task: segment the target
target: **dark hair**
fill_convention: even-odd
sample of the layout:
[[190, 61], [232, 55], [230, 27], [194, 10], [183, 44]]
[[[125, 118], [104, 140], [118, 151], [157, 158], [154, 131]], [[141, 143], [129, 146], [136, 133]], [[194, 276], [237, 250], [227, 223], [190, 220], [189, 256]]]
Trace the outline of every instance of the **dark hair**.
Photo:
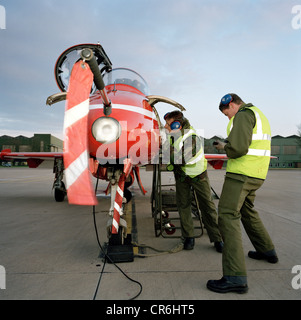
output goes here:
[[229, 108], [229, 103], [231, 102], [235, 103], [239, 105], [243, 104], [244, 102], [237, 94], [233, 93], [229, 93], [228, 96], [229, 94], [232, 98], [232, 100], [227, 104], [225, 104], [221, 101], [219, 105], [220, 112], [221, 111], [222, 111]]
[[184, 116], [182, 112], [177, 110], [170, 112], [169, 113], [165, 115], [165, 120], [168, 119], [175, 119], [173, 120], [178, 121], [182, 123], [184, 119]]

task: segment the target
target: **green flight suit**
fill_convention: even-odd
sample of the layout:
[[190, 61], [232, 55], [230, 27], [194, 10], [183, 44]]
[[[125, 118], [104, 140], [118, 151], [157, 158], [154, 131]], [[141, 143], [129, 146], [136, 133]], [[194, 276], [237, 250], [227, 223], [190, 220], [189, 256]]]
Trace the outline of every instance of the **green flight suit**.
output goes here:
[[[186, 132], [191, 129], [189, 122], [186, 118], [180, 131], [177, 136], [174, 136], [174, 143], [171, 143], [171, 150], [170, 148], [172, 162], [178, 163], [175, 159], [181, 160], [179, 164], [174, 164], [173, 169], [175, 177], [176, 187], [176, 193], [177, 205], [180, 217], [181, 224], [182, 238], [194, 237], [194, 229], [191, 208], [191, 187], [193, 187], [196, 193], [202, 215], [202, 220], [204, 224], [211, 242], [221, 242], [222, 238], [218, 228], [218, 220], [216, 208], [212, 198], [211, 188], [207, 173], [207, 161], [204, 157], [193, 165], [191, 165], [191, 159], [195, 159], [202, 148], [199, 137], [195, 135], [191, 135], [192, 140], [190, 147], [183, 147], [178, 150], [174, 146], [180, 137], [180, 136], [184, 137]], [[191, 167], [197, 168], [192, 176], [186, 174], [187, 171], [192, 173]], [[204, 164], [200, 165], [200, 161]]]
[[[245, 256], [243, 251], [240, 221], [241, 221], [250, 240], [257, 251], [269, 255], [275, 254], [274, 245], [257, 212], [254, 208], [255, 193], [264, 183], [265, 180], [231, 172], [227, 172], [218, 206], [219, 226], [224, 242], [223, 255], [222, 259], [223, 265], [223, 276], [235, 282], [240, 282], [245, 283], [247, 274], [245, 263]], [[233, 127], [228, 137], [228, 142], [225, 146], [225, 150], [229, 158], [234, 159], [244, 156], [247, 152], [252, 140], [253, 130], [256, 123], [256, 119], [253, 112], [246, 108], [250, 105], [243, 105], [235, 116]]]
[[194, 178], [184, 177], [176, 172], [175, 173], [177, 206], [179, 211], [182, 235], [183, 238], [194, 237], [194, 229], [191, 210], [191, 186], [195, 190], [202, 215], [202, 220], [205, 226], [210, 242], [219, 242], [223, 240], [218, 229], [218, 221], [216, 208], [212, 198], [211, 189], [207, 171], [206, 171]]

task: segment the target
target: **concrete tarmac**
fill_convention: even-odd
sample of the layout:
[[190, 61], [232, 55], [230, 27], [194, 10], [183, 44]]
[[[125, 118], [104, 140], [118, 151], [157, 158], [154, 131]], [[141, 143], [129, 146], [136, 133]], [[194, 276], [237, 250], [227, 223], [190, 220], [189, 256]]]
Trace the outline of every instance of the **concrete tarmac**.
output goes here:
[[[53, 174], [51, 169], [33, 169], [13, 167], [0, 169], [0, 267], [0, 300], [128, 300], [139, 294], [141, 284], [142, 290], [136, 300], [222, 300], [301, 300], [301, 214], [300, 209], [301, 187], [301, 170], [270, 170], [264, 185], [257, 193], [255, 205], [275, 245], [279, 260], [277, 264], [253, 260], [247, 257], [247, 252], [254, 249], [243, 229], [243, 243], [246, 255], [249, 291], [245, 294], [228, 293], [220, 294], [209, 291], [206, 287], [208, 279], [220, 279], [222, 275], [221, 254], [216, 252], [205, 231], [201, 237], [197, 238], [194, 250], [174, 253], [158, 252], [148, 248], [143, 251], [146, 257], [135, 256], [133, 262], [117, 263], [118, 267], [134, 282], [130, 280], [113, 264], [105, 262], [100, 253], [93, 221], [92, 207], [69, 205], [66, 199], [62, 204], [55, 202], [52, 190]], [[134, 198], [128, 205], [126, 215], [131, 215], [133, 226], [133, 239], [141, 244], [164, 251], [169, 251], [179, 244], [180, 238], [156, 237], [151, 209], [150, 199], [152, 180], [152, 173], [141, 169], [143, 185], [148, 192], [145, 196], [141, 194], [136, 182], [131, 188]], [[108, 183], [101, 181], [98, 186], [98, 201], [95, 216], [100, 242], [103, 246], [107, 240], [106, 226], [110, 199], [103, 193]], [[217, 194], [221, 192], [225, 171], [208, 169], [211, 184]], [[173, 184], [173, 177], [165, 173], [163, 181]]]

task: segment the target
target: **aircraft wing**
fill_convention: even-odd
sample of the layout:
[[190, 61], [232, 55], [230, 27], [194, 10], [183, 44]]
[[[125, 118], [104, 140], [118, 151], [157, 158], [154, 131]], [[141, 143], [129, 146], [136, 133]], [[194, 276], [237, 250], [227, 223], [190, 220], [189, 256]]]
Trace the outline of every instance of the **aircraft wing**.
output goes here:
[[[10, 149], [6, 149], [0, 152], [0, 160], [5, 161], [13, 160], [15, 159], [27, 161], [29, 168], [36, 168], [43, 162], [52, 160], [56, 158], [63, 158], [63, 152], [13, 152], [12, 153]], [[205, 157], [210, 165], [215, 169], [221, 169], [223, 165], [224, 161], [228, 160], [227, 154], [205, 154]], [[271, 155], [271, 159], [277, 159], [277, 157]]]
[[17, 160], [23, 160], [27, 162], [30, 169], [31, 168], [36, 168], [40, 166], [44, 161], [52, 161], [56, 158], [63, 158], [63, 152], [13, 152], [12, 153], [10, 149], [6, 149], [0, 152], [0, 160], [4, 161]]
[[[22, 160], [27, 161], [29, 168], [36, 168], [45, 161], [50, 161], [56, 158], [63, 158], [63, 152], [13, 152], [12, 153], [10, 149], [6, 149], [0, 152], [0, 159], [3, 161], [18, 160]], [[223, 162], [229, 160], [225, 154], [205, 154], [205, 157], [211, 166], [216, 169], [221, 169], [223, 165]]]
[[205, 157], [210, 165], [215, 169], [221, 169], [225, 160], [226, 162], [228, 159], [227, 155], [225, 154], [205, 154]]
[[[227, 155], [225, 154], [205, 154], [205, 157], [210, 165], [215, 169], [221, 169], [225, 160], [226, 162], [228, 159]], [[271, 159], [278, 159], [278, 157], [274, 156], [270, 156]]]

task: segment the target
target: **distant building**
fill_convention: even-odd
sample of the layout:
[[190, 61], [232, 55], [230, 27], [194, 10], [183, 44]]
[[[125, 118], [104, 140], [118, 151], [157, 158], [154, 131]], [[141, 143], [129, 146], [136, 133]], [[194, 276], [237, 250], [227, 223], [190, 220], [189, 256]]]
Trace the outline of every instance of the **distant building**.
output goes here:
[[[281, 135], [277, 135], [272, 137], [271, 146], [271, 155], [277, 157], [277, 159], [271, 159], [270, 166], [272, 168], [301, 168], [301, 137], [296, 135], [285, 137], [279, 136]], [[217, 151], [212, 144], [216, 140], [224, 140], [220, 137], [215, 136], [209, 139], [204, 138], [204, 149], [205, 153], [211, 153], [215, 154], [220, 153], [226, 153], [224, 152], [217, 152]], [[225, 161], [224, 168], [226, 165]]]
[[55, 137], [50, 134], [34, 134], [34, 136], [30, 138], [21, 135], [16, 137], [7, 136], [7, 135], [0, 136], [0, 150], [9, 149], [13, 152], [63, 152], [63, 141]]
[[55, 137], [50, 134], [34, 134], [34, 136], [30, 138], [21, 135], [16, 137], [7, 136], [7, 135], [0, 136], [0, 150], [7, 149], [11, 149], [12, 152], [59, 152], [63, 151], [63, 141]]
[[273, 137], [272, 138], [272, 143], [271, 154], [279, 159], [271, 159], [270, 167], [279, 168], [301, 168], [301, 137], [295, 135], [284, 137], [278, 135]]

